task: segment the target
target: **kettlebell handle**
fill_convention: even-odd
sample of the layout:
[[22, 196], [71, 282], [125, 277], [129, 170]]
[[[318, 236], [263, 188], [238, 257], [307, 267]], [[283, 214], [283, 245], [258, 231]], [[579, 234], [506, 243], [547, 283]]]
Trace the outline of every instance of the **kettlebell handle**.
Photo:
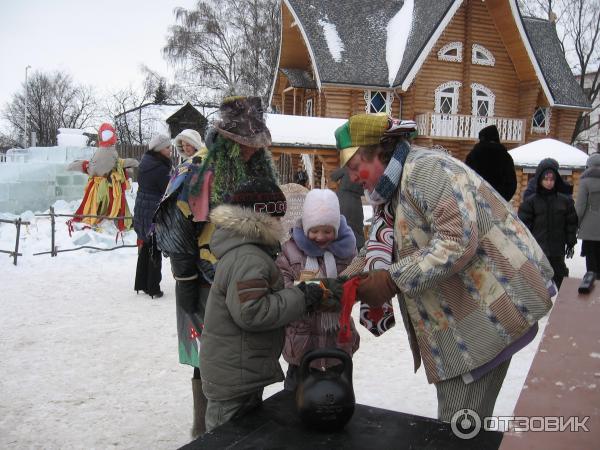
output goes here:
[[344, 367], [344, 373], [348, 370], [352, 371], [351, 358], [345, 351], [338, 348], [329, 347], [325, 348], [315, 349], [308, 352], [302, 358], [300, 366], [300, 374], [302, 378], [306, 378], [308, 375], [311, 362], [316, 359], [326, 358], [337, 359], [341, 361]]

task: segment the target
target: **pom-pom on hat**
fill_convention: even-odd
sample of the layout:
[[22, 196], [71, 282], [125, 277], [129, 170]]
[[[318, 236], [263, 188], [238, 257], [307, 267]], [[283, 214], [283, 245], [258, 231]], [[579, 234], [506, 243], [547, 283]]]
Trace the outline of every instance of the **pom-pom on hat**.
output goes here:
[[234, 193], [229, 196], [227, 203], [251, 209], [255, 212], [268, 214], [275, 217], [284, 217], [287, 207], [286, 197], [277, 184], [267, 179], [259, 178], [251, 178], [237, 185]]
[[214, 126], [219, 134], [240, 144], [251, 147], [257, 148], [268, 147], [271, 143], [271, 136], [264, 119], [262, 103], [260, 97], [253, 97], [233, 96], [225, 98], [219, 108], [220, 120]]
[[98, 133], [98, 147], [111, 147], [116, 143], [117, 139], [116, 133], [114, 128], [111, 124], [107, 123], [103, 123], [99, 128]]
[[335, 234], [337, 238], [340, 222], [340, 209], [338, 197], [331, 189], [312, 189], [306, 196], [304, 201], [302, 219], [303, 230], [306, 236], [312, 227], [327, 225], [332, 226], [335, 230]]
[[350, 159], [354, 156], [359, 147], [379, 144], [385, 138], [403, 137], [408, 138], [414, 135], [416, 128], [416, 123], [412, 121], [394, 119], [381, 112], [380, 114], [358, 114], [353, 116], [344, 124], [335, 130], [336, 146], [340, 153], [340, 166], [345, 166]]
[[166, 148], [171, 146], [171, 139], [165, 135], [160, 134], [153, 136], [149, 143], [149, 150], [151, 151], [158, 152]]

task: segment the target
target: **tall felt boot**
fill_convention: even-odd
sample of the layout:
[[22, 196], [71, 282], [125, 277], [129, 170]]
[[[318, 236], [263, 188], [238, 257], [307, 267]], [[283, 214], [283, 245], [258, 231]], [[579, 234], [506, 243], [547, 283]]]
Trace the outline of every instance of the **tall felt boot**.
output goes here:
[[194, 411], [193, 428], [192, 426], [191, 433], [192, 437], [194, 440], [206, 432], [205, 424], [205, 419], [207, 403], [207, 400], [203, 393], [201, 378], [192, 378], [193, 401]]

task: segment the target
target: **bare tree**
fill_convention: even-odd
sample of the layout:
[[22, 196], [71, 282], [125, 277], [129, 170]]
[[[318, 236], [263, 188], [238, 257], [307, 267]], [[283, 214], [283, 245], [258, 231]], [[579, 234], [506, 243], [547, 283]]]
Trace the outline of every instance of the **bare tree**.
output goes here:
[[171, 27], [166, 46], [163, 50], [166, 57], [179, 66], [178, 77], [184, 80], [188, 90], [200, 92], [205, 101], [218, 101], [224, 96], [233, 94], [266, 96], [267, 91], [274, 68], [278, 45], [279, 15], [277, 0], [200, 0], [193, 9], [176, 8], [175, 13], [176, 24]]
[[147, 127], [145, 122], [154, 120], [143, 116], [143, 107], [152, 104], [170, 104], [182, 102], [180, 88], [175, 84], [167, 83], [165, 77], [143, 65], [141, 69], [144, 78], [140, 86], [132, 86], [115, 92], [105, 101], [104, 112], [107, 117], [111, 117], [114, 123], [119, 142], [130, 144], [146, 144], [151, 137], [152, 131]]
[[[57, 144], [57, 128], [84, 128], [89, 126], [95, 117], [95, 110], [96, 102], [92, 89], [84, 86], [76, 85], [68, 74], [62, 72], [44, 73], [37, 70], [29, 79], [27, 85], [28, 100], [27, 117], [27, 128], [36, 134], [38, 144], [42, 146], [52, 146]], [[10, 128], [10, 139], [22, 142], [25, 129], [25, 88], [23, 84], [21, 91], [15, 94], [5, 107], [3, 111], [3, 117], [8, 121]]]
[[[564, 51], [573, 71], [578, 77], [578, 82], [592, 105], [596, 103], [600, 89], [599, 69], [600, 59], [600, 2], [596, 0], [520, 0], [519, 4], [525, 15], [547, 18], [555, 21], [558, 35]], [[581, 113], [577, 121], [572, 137], [571, 142], [575, 142], [582, 132], [598, 127], [599, 121], [590, 120], [592, 111], [598, 109], [597, 103], [593, 110]]]

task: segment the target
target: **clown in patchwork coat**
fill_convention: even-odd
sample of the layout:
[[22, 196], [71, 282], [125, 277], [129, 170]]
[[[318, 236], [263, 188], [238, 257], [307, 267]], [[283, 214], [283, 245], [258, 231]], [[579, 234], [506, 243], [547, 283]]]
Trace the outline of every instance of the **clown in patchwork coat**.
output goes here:
[[[398, 121], [385, 116], [364, 114], [351, 117], [348, 122], [336, 130], [336, 141], [342, 164], [346, 166], [352, 182], [361, 183], [374, 207], [375, 213], [368, 241], [342, 275], [361, 274], [356, 297], [372, 309], [380, 308], [397, 297], [414, 358], [415, 370], [423, 363], [428, 381], [438, 390], [438, 418], [449, 422], [457, 410], [472, 409], [482, 417], [490, 416], [513, 354], [532, 341], [537, 331], [537, 323], [551, 308], [551, 298], [556, 292], [552, 267], [533, 236], [500, 195], [474, 171], [460, 161], [442, 152], [412, 146], [409, 139], [417, 124], [411, 121]], [[361, 313], [361, 319], [378, 317]]]
[[[116, 220], [117, 228], [121, 231], [129, 230], [132, 225], [131, 213], [126, 200], [125, 193], [130, 186], [127, 170], [137, 167], [140, 163], [135, 159], [130, 158], [120, 159], [114, 146], [117, 140], [115, 129], [109, 123], [103, 123], [98, 130], [98, 148], [89, 160], [76, 160], [68, 166], [68, 170], [82, 172], [89, 175], [82, 202], [75, 214], [80, 215], [88, 215], [107, 216], [113, 218], [122, 217]], [[71, 222], [83, 222], [89, 225], [95, 225], [101, 222], [103, 218], [86, 217], [75, 217]]]
[[259, 97], [236, 97], [224, 98], [219, 110], [220, 120], [206, 132], [206, 150], [200, 135], [193, 130], [185, 130], [176, 137], [176, 146], [185, 159], [176, 169], [154, 218], [158, 247], [170, 257], [172, 271], [176, 282], [176, 304], [179, 362], [194, 367], [192, 386], [194, 401], [194, 419], [192, 430], [193, 438], [204, 432], [206, 400], [203, 393], [200, 375], [200, 339], [204, 325], [205, 306], [213, 280], [216, 258], [211, 251], [210, 242], [215, 227], [209, 219], [210, 211], [228, 200], [237, 185], [250, 177], [258, 177], [276, 183], [276, 176], [268, 146], [272, 143], [270, 133], [264, 121], [262, 105]]

